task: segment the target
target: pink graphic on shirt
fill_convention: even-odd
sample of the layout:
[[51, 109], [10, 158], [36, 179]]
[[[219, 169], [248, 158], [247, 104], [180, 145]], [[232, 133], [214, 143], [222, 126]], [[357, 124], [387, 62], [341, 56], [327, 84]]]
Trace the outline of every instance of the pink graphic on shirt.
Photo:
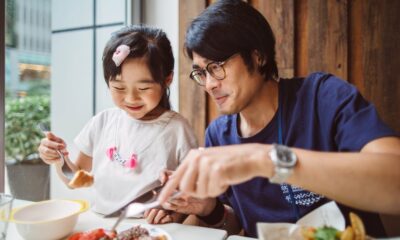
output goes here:
[[114, 160], [114, 156], [113, 158], [115, 151], [116, 153], [117, 148], [115, 147], [111, 147], [107, 149], [106, 154], [108, 158], [112, 161]]
[[132, 154], [131, 158], [125, 163], [125, 167], [133, 169], [136, 168], [137, 164], [137, 156], [136, 154]]

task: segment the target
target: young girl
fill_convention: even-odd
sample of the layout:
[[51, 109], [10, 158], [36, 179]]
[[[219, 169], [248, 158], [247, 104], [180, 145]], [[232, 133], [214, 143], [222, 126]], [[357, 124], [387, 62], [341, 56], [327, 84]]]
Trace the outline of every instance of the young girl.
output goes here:
[[[109, 89], [116, 108], [107, 109], [99, 113], [90, 120], [77, 136], [74, 141], [80, 151], [75, 163], [77, 169], [91, 171], [94, 177], [94, 183], [93, 187], [95, 191], [93, 211], [106, 215], [113, 213], [155, 187], [161, 172], [165, 169], [174, 170], [190, 149], [197, 147], [195, 136], [186, 120], [179, 114], [170, 110], [169, 95], [169, 89], [173, 76], [174, 60], [170, 43], [163, 31], [159, 29], [142, 26], [131, 26], [123, 29], [115, 33], [108, 42], [103, 52], [103, 63], [104, 77]], [[57, 150], [67, 155], [66, 145], [62, 139], [49, 132], [39, 145], [39, 152], [42, 159], [49, 164], [60, 162]]]

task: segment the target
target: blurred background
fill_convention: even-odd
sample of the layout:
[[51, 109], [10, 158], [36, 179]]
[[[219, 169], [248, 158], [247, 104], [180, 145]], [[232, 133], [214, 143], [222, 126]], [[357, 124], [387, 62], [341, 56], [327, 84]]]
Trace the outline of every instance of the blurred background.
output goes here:
[[[42, 163], [37, 154], [37, 147], [43, 135], [37, 127], [38, 123], [43, 122], [50, 124], [52, 131], [66, 140], [72, 159], [76, 156], [77, 151], [72, 141], [86, 122], [94, 115], [104, 109], [113, 106], [102, 73], [102, 51], [111, 33], [127, 25], [142, 23], [163, 28], [170, 39], [174, 50], [174, 55], [178, 56], [178, 0], [166, 1], [158, 0], [138, 1], [118, 0], [73, 0], [69, 1], [57, 0], [6, 0], [5, 7], [6, 18], [5, 23], [5, 167], [6, 171], [5, 188], [18, 198], [30, 200], [39, 200], [51, 198], [71, 198], [90, 195], [87, 189], [74, 191], [69, 190], [58, 180], [53, 169]], [[177, 79], [171, 86], [171, 101], [174, 110], [179, 110]], [[178, 73], [178, 63], [174, 71]]]

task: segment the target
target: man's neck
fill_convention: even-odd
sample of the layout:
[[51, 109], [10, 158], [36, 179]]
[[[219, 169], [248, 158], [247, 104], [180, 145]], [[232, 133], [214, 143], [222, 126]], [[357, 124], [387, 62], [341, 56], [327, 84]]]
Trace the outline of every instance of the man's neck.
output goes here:
[[261, 131], [263, 128], [269, 124], [278, 108], [278, 84], [275, 80], [271, 80], [266, 82], [257, 94], [254, 99], [255, 100], [240, 113], [239, 125], [240, 135], [243, 137], [249, 137], [254, 135]]

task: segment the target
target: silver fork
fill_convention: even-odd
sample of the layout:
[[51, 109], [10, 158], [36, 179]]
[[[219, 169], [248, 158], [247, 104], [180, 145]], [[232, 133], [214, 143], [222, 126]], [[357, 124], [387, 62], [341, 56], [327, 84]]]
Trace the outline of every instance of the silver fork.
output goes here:
[[[149, 209], [155, 208], [160, 206], [160, 202], [158, 200], [148, 203], [141, 203], [135, 202], [130, 204], [122, 210], [120, 215], [114, 224], [111, 230], [113, 232], [115, 232], [117, 227], [122, 220], [128, 217], [132, 217], [144, 212]], [[173, 194], [172, 194], [169, 200], [176, 198], [181, 195], [181, 192], [177, 191]], [[158, 189], [161, 190], [161, 189], [162, 188]]]
[[[68, 157], [65, 157], [63, 153], [57, 149], [54, 151], [56, 151], [60, 158], [60, 163], [57, 163], [55, 164], [57, 173], [63, 182], [70, 188], [68, 183], [70, 182], [71, 178], [72, 178], [71, 173], [64, 173], [63, 167], [64, 163], [66, 163], [68, 167], [73, 171], [71, 172], [76, 172], [77, 169], [76, 168], [72, 162], [70, 161]], [[49, 127], [45, 124], [40, 122], [38, 126], [41, 131], [42, 131], [45, 136], [46, 134], [46, 133], [50, 131]]]

